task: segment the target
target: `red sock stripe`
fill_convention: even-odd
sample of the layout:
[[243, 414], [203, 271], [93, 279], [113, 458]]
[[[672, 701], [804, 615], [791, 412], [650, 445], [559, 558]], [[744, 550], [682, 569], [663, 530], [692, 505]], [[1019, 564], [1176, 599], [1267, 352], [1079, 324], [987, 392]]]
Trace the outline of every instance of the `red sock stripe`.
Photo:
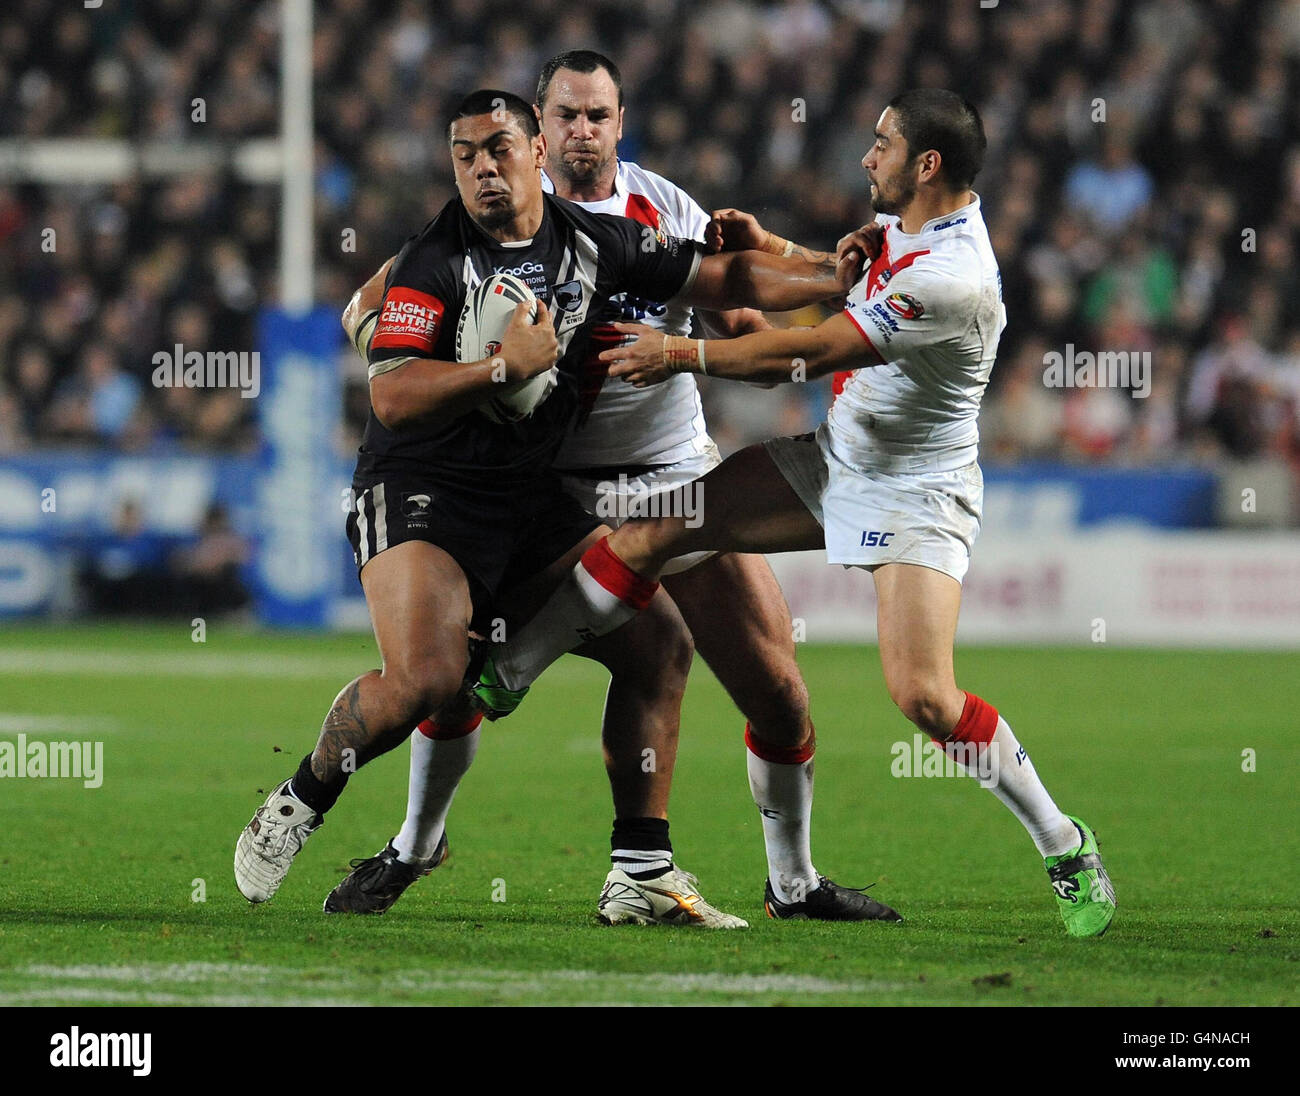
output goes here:
[[815, 752], [815, 730], [810, 735], [806, 745], [799, 747], [776, 746], [765, 742], [754, 734], [750, 723], [745, 724], [745, 742], [748, 750], [760, 759], [771, 763], [793, 765], [801, 764], [812, 758]]
[[466, 721], [458, 724], [443, 724], [431, 719], [424, 720], [418, 726], [419, 732], [431, 739], [437, 741], [453, 740], [467, 736], [479, 727], [483, 719], [483, 713], [477, 713]]
[[966, 700], [962, 715], [947, 741], [985, 745], [990, 741], [996, 732], [999, 716], [997, 710], [981, 698], [966, 691]]
[[631, 569], [610, 549], [607, 536], [595, 544], [584, 553], [580, 563], [599, 585], [629, 606], [639, 611], [647, 607], [659, 587], [659, 583], [645, 578]]

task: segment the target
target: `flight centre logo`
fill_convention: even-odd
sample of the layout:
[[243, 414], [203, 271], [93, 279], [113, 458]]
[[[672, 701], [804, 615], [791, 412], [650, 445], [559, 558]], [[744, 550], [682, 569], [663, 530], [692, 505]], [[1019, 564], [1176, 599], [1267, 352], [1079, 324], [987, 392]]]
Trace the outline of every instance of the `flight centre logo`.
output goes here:
[[437, 298], [408, 287], [394, 286], [387, 293], [371, 342], [371, 349], [405, 349], [424, 355], [430, 354], [436, 341], [439, 324], [445, 309], [444, 303]]

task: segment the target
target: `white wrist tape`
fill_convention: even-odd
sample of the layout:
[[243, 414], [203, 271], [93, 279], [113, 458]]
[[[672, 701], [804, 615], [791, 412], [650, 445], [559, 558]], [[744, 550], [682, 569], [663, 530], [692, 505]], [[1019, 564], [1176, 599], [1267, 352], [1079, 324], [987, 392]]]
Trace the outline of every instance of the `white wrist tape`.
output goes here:
[[371, 381], [378, 376], [395, 370], [410, 361], [414, 360], [414, 356], [408, 356], [370, 363], [368, 367], [368, 377]]
[[363, 359], [367, 357], [367, 350], [370, 338], [377, 323], [379, 315], [379, 309], [374, 309], [366, 314], [356, 328], [353, 335], [353, 344], [358, 353]]

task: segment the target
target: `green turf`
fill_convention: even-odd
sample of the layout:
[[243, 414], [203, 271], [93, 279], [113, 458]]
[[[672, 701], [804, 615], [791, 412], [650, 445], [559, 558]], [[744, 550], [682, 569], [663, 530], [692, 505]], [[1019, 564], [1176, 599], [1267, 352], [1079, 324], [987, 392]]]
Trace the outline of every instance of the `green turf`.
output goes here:
[[[1007, 713], [1062, 806], [1095, 826], [1121, 907], [1108, 937], [1084, 942], [1066, 938], [1038, 857], [1014, 819], [970, 779], [894, 779], [890, 746], [914, 733], [887, 699], [873, 649], [803, 647], [819, 734], [814, 850], [820, 869], [848, 884], [878, 883], [873, 892], [905, 913], [904, 925], [776, 923], [762, 919], [763, 858], [759, 823], [747, 792], [740, 720], [708, 672], [699, 665], [687, 699], [672, 818], [677, 855], [713, 902], [752, 921], [748, 933], [599, 927], [593, 914], [605, 870], [610, 810], [597, 739], [603, 672], [574, 658], [553, 669], [511, 721], [490, 727], [451, 818], [452, 859], [383, 918], [326, 918], [319, 906], [352, 857], [374, 853], [400, 824], [406, 783], [404, 748], [359, 773], [272, 903], [251, 909], [235, 890], [230, 863], [236, 835], [271, 784], [294, 770], [338, 687], [375, 661], [371, 638], [233, 635], [213, 626], [201, 646], [182, 628], [10, 630], [0, 633], [0, 740], [39, 723], [41, 738], [99, 737], [105, 744], [104, 786], [87, 790], [72, 780], [0, 780], [0, 1003], [664, 1003], [1297, 1004], [1298, 957], [1295, 720], [1300, 694], [1295, 655], [1168, 651], [963, 649], [958, 677]], [[1242, 772], [1242, 750], [1255, 750], [1257, 772]]]

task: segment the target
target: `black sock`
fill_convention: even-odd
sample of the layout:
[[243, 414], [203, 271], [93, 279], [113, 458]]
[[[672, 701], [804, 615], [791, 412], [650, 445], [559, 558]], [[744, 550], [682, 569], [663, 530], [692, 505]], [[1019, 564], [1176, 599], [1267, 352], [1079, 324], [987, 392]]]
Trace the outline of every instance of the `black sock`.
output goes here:
[[290, 783], [292, 794], [308, 806], [322, 815], [334, 805], [346, 785], [349, 774], [342, 771], [334, 781], [327, 783], [316, 778], [311, 767], [311, 753], [304, 757]]
[[654, 879], [672, 869], [672, 849], [669, 833], [669, 822], [664, 819], [644, 817], [640, 818], [615, 818], [611, 839], [611, 861], [614, 868], [623, 871], [632, 878], [640, 880]]

